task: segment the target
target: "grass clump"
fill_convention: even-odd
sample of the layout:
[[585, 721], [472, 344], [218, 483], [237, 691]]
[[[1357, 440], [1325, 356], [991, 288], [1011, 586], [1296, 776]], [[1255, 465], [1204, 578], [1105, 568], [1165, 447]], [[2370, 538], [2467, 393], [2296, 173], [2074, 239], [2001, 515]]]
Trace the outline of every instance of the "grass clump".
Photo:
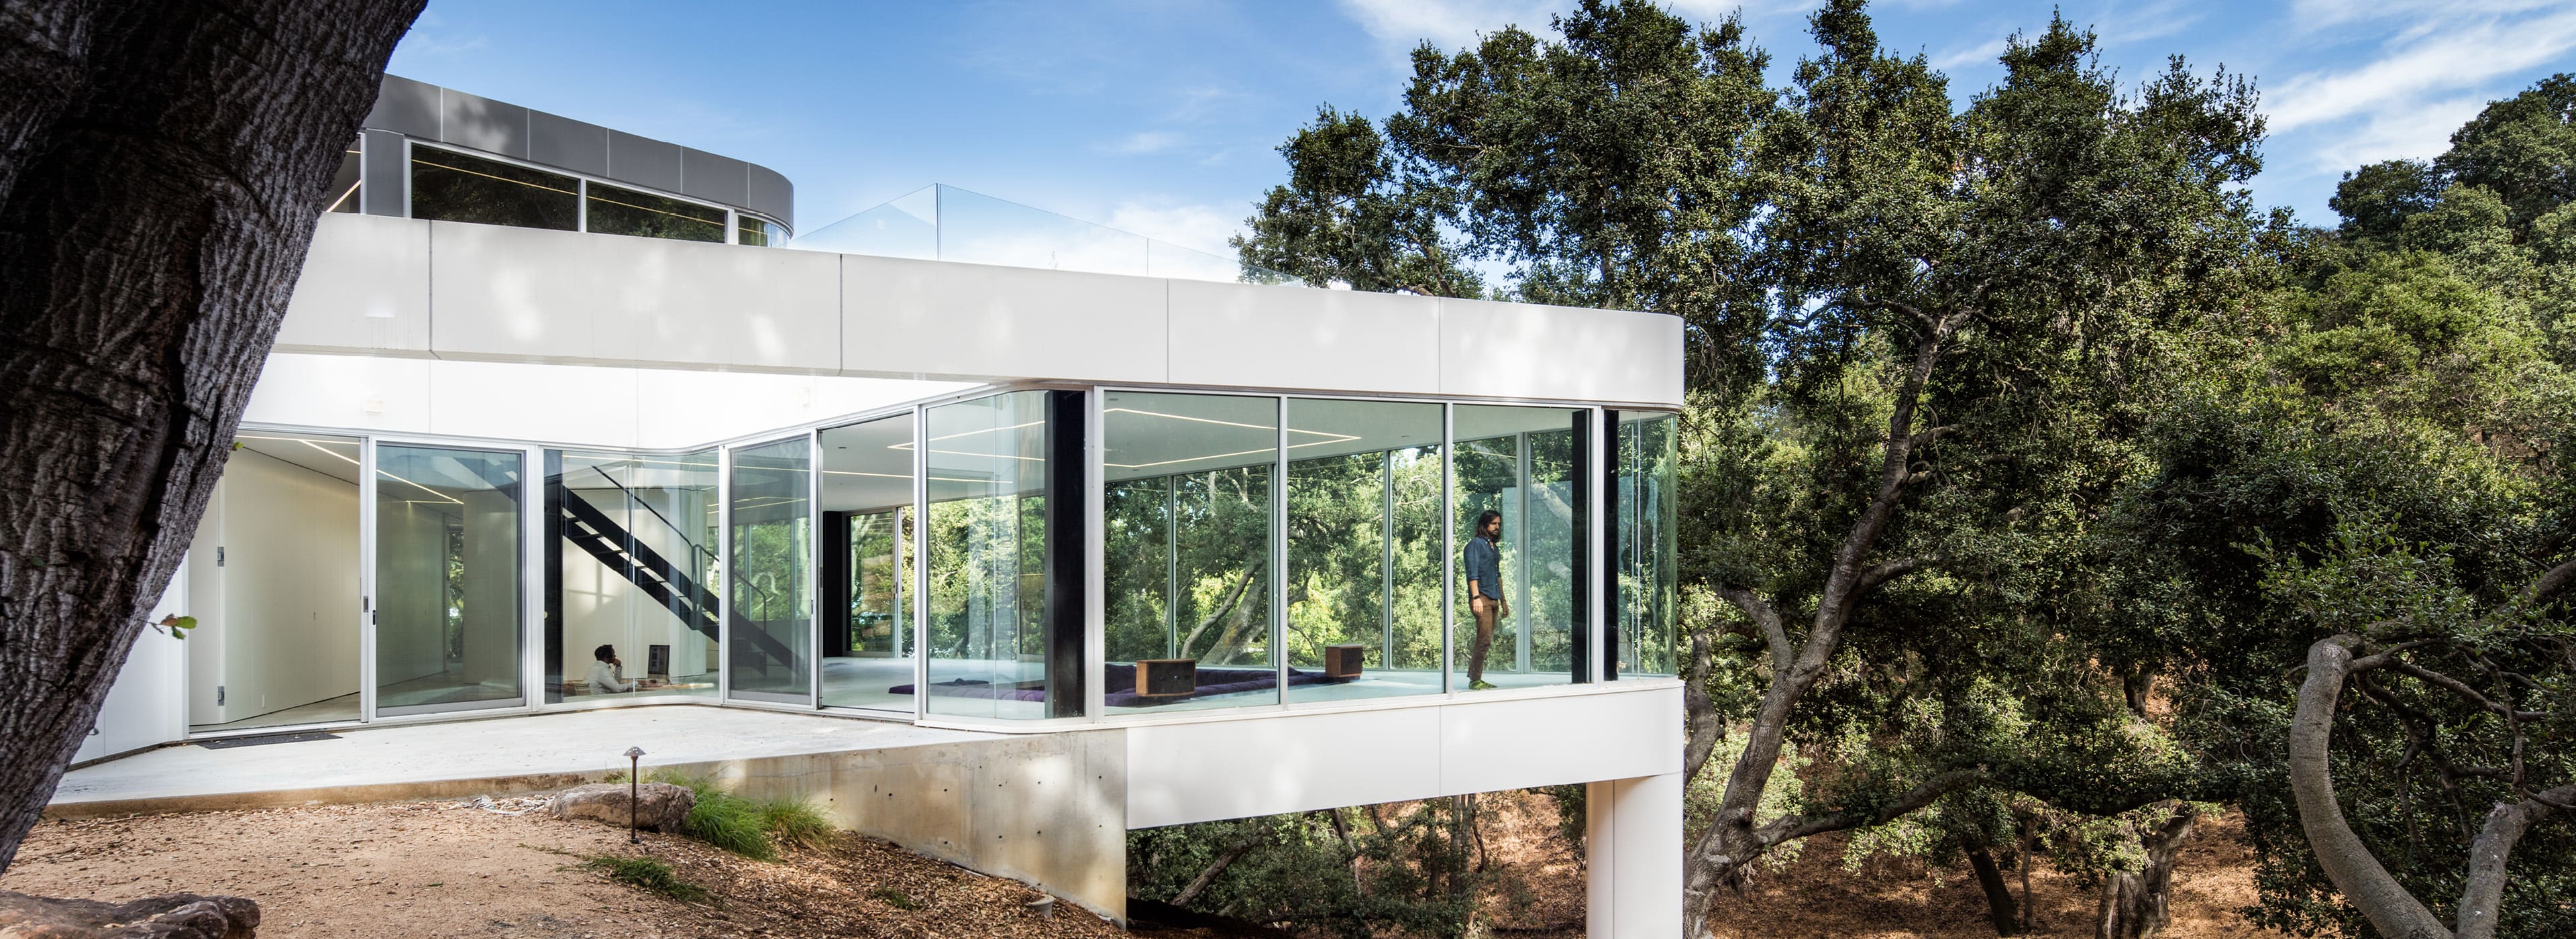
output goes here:
[[869, 896], [897, 909], [911, 911], [920, 909], [922, 905], [900, 890], [890, 887], [879, 887], [870, 891]]
[[729, 852], [760, 860], [776, 860], [779, 844], [815, 849], [829, 844], [834, 830], [828, 819], [812, 805], [795, 799], [749, 800], [726, 791], [707, 778], [674, 776], [656, 773], [647, 779], [691, 788], [696, 800], [684, 823], [687, 835]]
[[708, 891], [679, 877], [667, 864], [651, 858], [615, 855], [595, 855], [584, 858], [583, 867], [605, 873], [610, 879], [665, 897], [687, 903], [708, 903], [713, 897]]

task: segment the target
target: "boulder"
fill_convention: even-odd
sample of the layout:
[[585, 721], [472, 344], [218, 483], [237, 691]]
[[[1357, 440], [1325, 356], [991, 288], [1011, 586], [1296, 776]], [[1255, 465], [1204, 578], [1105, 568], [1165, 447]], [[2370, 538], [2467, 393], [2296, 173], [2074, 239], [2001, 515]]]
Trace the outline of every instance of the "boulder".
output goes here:
[[[560, 820], [588, 819], [623, 828], [629, 824], [629, 783], [603, 783], [579, 786], [559, 793], [548, 806], [549, 813]], [[641, 783], [635, 794], [638, 804], [633, 817], [638, 828], [666, 833], [679, 833], [695, 802], [695, 793], [687, 787], [664, 783]]]
[[254, 939], [261, 916], [257, 904], [246, 898], [177, 893], [118, 903], [78, 899], [57, 899], [0, 891], [0, 939]]

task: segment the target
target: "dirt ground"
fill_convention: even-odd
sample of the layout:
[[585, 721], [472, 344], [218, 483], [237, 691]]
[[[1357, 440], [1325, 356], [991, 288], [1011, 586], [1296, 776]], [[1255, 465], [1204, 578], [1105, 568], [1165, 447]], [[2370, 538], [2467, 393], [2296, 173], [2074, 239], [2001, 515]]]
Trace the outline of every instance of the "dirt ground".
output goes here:
[[[828, 850], [790, 852], [777, 864], [743, 859], [686, 839], [646, 833], [644, 846], [630, 850], [622, 830], [531, 815], [507, 816], [460, 802], [420, 802], [43, 822], [31, 835], [0, 887], [25, 893], [121, 900], [179, 891], [247, 896], [262, 904], [262, 937], [525, 937], [529, 939], [632, 939], [636, 937], [1105, 937], [1127, 935], [1068, 905], [1043, 922], [1023, 906], [1040, 894], [1020, 883], [981, 876], [873, 839], [846, 834]], [[1991, 937], [1982, 898], [1964, 869], [1935, 872], [1912, 864], [1876, 863], [1853, 876], [1843, 872], [1839, 837], [1816, 838], [1787, 871], [1763, 873], [1744, 894], [1722, 897], [1712, 926], [1715, 939], [1858, 937]], [[1556, 810], [1548, 796], [1528, 791], [1482, 796], [1486, 859], [1512, 888], [1492, 890], [1480, 904], [1479, 923], [1490, 935], [1558, 939], [1583, 936], [1585, 881], [1582, 860], [1555, 834]], [[2252, 902], [2251, 858], [2238, 821], [2229, 817], [2204, 826], [2186, 847], [2177, 871], [2170, 939], [2229, 939], [2275, 935], [2248, 925], [2232, 911]], [[631, 851], [662, 860], [716, 897], [711, 904], [682, 903], [641, 892], [578, 866], [580, 857]], [[2034, 873], [2043, 936], [2089, 936], [2094, 893], [2044, 867]], [[1220, 936], [1215, 931], [1189, 930], [1155, 934], [1166, 939]], [[531, 808], [537, 800], [513, 800], [502, 809]]]
[[[1043, 922], [1022, 906], [1040, 894], [1017, 882], [988, 878], [877, 841], [846, 834], [828, 850], [791, 852], [776, 864], [747, 860], [683, 838], [645, 833], [642, 847], [630, 849], [623, 830], [532, 815], [507, 817], [460, 802], [422, 802], [42, 822], [31, 834], [0, 887], [29, 894], [121, 900], [180, 891], [246, 896], [262, 905], [262, 939], [369, 937], [498, 937], [560, 939], [659, 937], [1112, 937], [1126, 934], [1067, 904]], [[580, 856], [632, 851], [662, 860], [717, 897], [710, 905], [687, 904], [645, 893], [579, 867]], [[891, 898], [919, 906], [899, 910]]]

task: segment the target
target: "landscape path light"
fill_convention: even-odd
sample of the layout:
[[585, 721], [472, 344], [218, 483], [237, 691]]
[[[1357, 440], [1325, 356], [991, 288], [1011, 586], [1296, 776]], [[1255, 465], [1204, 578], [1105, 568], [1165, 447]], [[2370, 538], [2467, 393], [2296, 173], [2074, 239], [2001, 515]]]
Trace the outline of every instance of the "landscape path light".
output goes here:
[[638, 747], [631, 747], [624, 753], [630, 760], [630, 844], [640, 844], [636, 821], [640, 789], [640, 757], [646, 754]]

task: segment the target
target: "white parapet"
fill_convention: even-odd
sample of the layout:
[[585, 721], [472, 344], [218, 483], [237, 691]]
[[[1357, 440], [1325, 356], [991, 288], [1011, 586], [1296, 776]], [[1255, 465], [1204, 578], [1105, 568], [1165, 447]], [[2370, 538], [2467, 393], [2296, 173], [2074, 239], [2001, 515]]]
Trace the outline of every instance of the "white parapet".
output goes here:
[[993, 266], [341, 214], [324, 215], [276, 344], [281, 352], [980, 382], [1032, 379], [1581, 401], [1670, 408], [1682, 403], [1681, 322], [1660, 314]]

